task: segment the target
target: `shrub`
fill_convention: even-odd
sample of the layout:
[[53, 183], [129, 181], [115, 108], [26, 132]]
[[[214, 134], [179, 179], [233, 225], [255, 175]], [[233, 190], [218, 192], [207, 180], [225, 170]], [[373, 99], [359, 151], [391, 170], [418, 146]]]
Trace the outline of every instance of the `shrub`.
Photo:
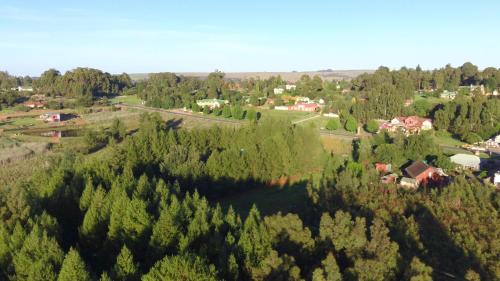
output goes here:
[[340, 125], [339, 120], [336, 118], [332, 118], [334, 119], [330, 119], [327, 123], [325, 127], [327, 130], [331, 130], [331, 131], [339, 129]]
[[369, 120], [365, 126], [365, 130], [368, 132], [372, 133], [376, 133], [377, 132], [379, 127], [377, 122], [374, 120]]
[[345, 129], [350, 132], [356, 132], [357, 128], [357, 122], [355, 118], [351, 116], [349, 116], [346, 121], [345, 125]]

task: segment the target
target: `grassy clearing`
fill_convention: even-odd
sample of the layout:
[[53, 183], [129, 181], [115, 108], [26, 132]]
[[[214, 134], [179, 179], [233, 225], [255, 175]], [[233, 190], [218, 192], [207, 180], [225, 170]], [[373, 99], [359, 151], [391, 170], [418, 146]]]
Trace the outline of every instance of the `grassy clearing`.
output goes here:
[[110, 101], [112, 104], [121, 103], [133, 105], [142, 105], [143, 103], [143, 101], [135, 95], [132, 95], [128, 96], [118, 96], [111, 99], [110, 100]]
[[340, 138], [325, 135], [321, 135], [323, 136], [320, 136], [321, 142], [324, 148], [327, 152], [332, 153], [338, 155], [350, 155], [352, 151], [352, 141], [348, 140], [338, 139]]
[[451, 134], [448, 132], [436, 132], [435, 136], [434, 134], [434, 139], [436, 143], [440, 145], [453, 146], [459, 147], [465, 144], [465, 143], [457, 139], [453, 138]]
[[290, 121], [295, 121], [307, 118], [315, 115], [315, 113], [302, 112], [298, 111], [290, 111], [274, 110], [263, 108], [261, 108], [255, 109], [261, 113], [261, 119], [266, 120], [264, 119], [271, 118], [281, 118], [286, 119]]
[[445, 99], [443, 99], [435, 97], [418, 94], [415, 94], [414, 97], [414, 101], [422, 100], [426, 100], [429, 104], [434, 105], [441, 103], [446, 103], [450, 101], [451, 100]]

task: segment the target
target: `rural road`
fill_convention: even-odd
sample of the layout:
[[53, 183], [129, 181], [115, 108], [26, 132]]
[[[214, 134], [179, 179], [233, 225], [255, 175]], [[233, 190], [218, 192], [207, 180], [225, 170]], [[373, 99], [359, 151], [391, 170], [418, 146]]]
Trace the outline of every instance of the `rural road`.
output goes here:
[[145, 106], [135, 105], [130, 105], [122, 103], [118, 105], [121, 107], [128, 108], [137, 109], [155, 112], [161, 112], [176, 115], [199, 119], [216, 122], [222, 123], [239, 124], [244, 123], [241, 121], [218, 118], [212, 118], [190, 113], [177, 111], [175, 110], [170, 110], [166, 109], [149, 107]]

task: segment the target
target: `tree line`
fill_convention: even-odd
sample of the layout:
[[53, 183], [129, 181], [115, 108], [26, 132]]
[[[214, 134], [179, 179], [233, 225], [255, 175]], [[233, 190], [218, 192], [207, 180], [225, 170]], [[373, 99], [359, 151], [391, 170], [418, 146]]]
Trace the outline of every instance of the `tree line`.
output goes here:
[[[398, 163], [398, 157], [414, 160], [430, 155], [439, 155], [439, 148], [428, 143], [425, 135], [406, 140], [381, 134], [371, 142], [364, 140], [354, 146], [353, 155], [347, 159], [322, 152], [317, 133], [309, 129], [276, 122], [262, 122], [235, 129], [214, 127], [209, 129], [173, 130], [157, 114], [141, 116], [139, 132], [127, 137], [116, 123], [108, 134], [120, 143], [110, 145], [105, 153], [88, 157], [71, 153], [52, 159], [46, 169], [40, 171], [29, 181], [0, 189], [0, 276], [7, 280], [312, 280], [446, 280], [450, 275], [463, 280], [498, 280], [500, 266], [498, 258], [498, 211], [500, 199], [492, 189], [476, 181], [459, 177], [446, 188], [414, 193], [397, 191], [394, 186], [381, 186], [372, 163], [387, 156], [387, 151], [406, 153], [389, 160]], [[224, 199], [226, 195], [288, 175], [306, 175], [317, 169], [320, 162], [321, 178], [307, 180], [306, 208], [297, 214], [273, 214], [263, 218], [255, 206], [243, 218], [231, 208], [224, 210], [215, 201]], [[385, 145], [394, 145], [384, 150], [378, 149]]]

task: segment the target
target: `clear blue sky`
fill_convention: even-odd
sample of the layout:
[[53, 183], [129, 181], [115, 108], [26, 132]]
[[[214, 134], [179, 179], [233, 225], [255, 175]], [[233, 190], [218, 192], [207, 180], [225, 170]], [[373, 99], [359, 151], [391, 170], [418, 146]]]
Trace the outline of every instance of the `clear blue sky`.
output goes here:
[[113, 73], [127, 72], [132, 73], [166, 71], [210, 71], [218, 69], [228, 72], [237, 71], [279, 71], [331, 69], [371, 69], [384, 65], [394, 68], [405, 66], [415, 67], [419, 62], [423, 68], [432, 69], [450, 63], [455, 66], [469, 60], [481, 68], [489, 66], [500, 67], [500, 1], [425, 0], [415, 1], [411, 0], [305, 1], [195, 1], [191, 0], [165, 1], [106, 1], [102, 0], [70, 1], [65, 0], [39, 1], [1, 0], [0, 5], [0, 69], [18, 75], [37, 75], [49, 68], [55, 68], [63, 72], [78, 66], [94, 67]]

